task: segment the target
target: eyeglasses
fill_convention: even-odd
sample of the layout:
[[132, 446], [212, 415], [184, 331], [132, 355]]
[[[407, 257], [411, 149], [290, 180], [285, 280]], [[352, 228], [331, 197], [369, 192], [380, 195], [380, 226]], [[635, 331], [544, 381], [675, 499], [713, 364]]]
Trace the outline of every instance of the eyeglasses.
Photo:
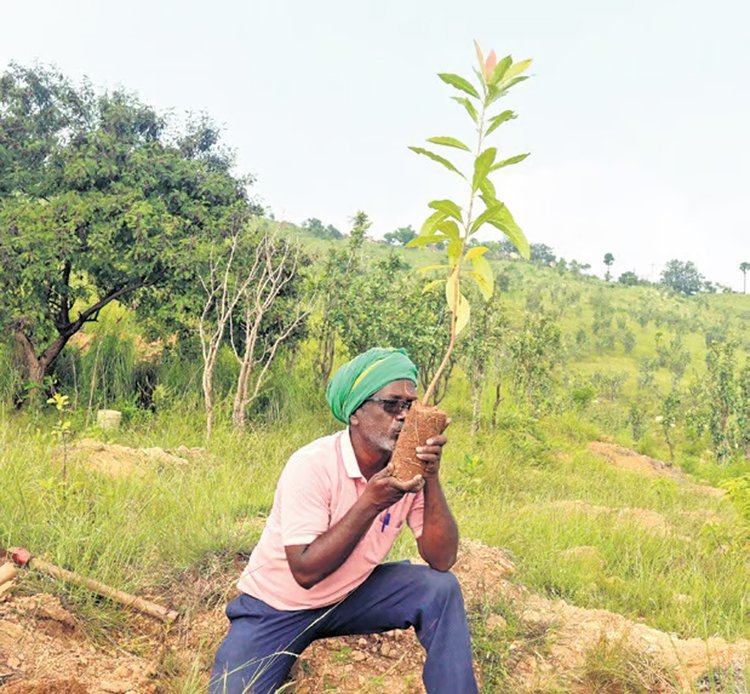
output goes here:
[[375, 397], [371, 397], [364, 401], [366, 402], [370, 401], [380, 404], [386, 413], [394, 416], [410, 409], [414, 400], [381, 398]]

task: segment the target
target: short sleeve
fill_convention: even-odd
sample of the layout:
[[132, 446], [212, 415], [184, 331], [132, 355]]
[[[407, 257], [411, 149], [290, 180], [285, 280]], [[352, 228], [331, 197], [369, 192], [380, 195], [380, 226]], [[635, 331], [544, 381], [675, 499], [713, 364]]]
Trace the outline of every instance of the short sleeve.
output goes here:
[[330, 486], [325, 484], [325, 473], [312, 467], [309, 460], [297, 460], [291, 458], [279, 479], [279, 489], [281, 537], [284, 546], [309, 544], [328, 529], [330, 524]]
[[424, 491], [422, 490], [418, 492], [410, 510], [407, 516], [407, 523], [411, 529], [416, 539], [420, 538], [422, 534], [424, 518]]

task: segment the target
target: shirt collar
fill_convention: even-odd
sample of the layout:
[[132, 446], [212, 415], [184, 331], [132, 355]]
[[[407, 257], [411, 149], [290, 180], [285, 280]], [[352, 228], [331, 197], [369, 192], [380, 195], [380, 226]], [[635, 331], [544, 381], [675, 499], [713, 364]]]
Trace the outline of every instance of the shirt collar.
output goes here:
[[351, 441], [349, 426], [340, 434], [340, 449], [343, 462], [348, 477], [353, 478], [364, 478], [359, 467]]

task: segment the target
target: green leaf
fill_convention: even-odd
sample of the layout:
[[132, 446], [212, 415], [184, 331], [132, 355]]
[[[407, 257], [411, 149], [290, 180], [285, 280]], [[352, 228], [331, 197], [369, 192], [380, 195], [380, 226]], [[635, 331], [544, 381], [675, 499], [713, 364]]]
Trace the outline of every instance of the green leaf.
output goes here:
[[418, 237], [433, 234], [439, 222], [441, 222], [447, 215], [441, 210], [437, 210], [426, 219], [421, 228]]
[[449, 239], [443, 234], [430, 234], [426, 235], [420, 235], [410, 241], [404, 246], [405, 248], [422, 247], [435, 243], [447, 241]]
[[416, 153], [424, 155], [441, 164], [450, 170], [465, 178], [465, 176], [448, 160], [430, 151], [423, 148], [410, 146], [409, 148]]
[[452, 241], [460, 241], [460, 231], [456, 223], [451, 220], [443, 219], [438, 223], [436, 228], [441, 231]]
[[[470, 306], [468, 300], [459, 292], [457, 301], [456, 320], [456, 335], [458, 335], [469, 322], [470, 314]], [[450, 311], [454, 312], [454, 302], [456, 294], [457, 276], [454, 272], [446, 283], [446, 298]]]
[[472, 261], [474, 258], [482, 256], [490, 249], [484, 246], [475, 246], [470, 248], [466, 254], [464, 258], [468, 261]]
[[492, 296], [494, 288], [494, 275], [491, 267], [488, 261], [481, 254], [471, 259], [473, 270], [468, 273], [475, 281], [485, 299], [489, 300]]
[[525, 154], [516, 155], [507, 159], [498, 162], [491, 167], [490, 171], [495, 171], [506, 166], [507, 166], [522, 162], [524, 160], [528, 157], [530, 153], [523, 153]]
[[447, 84], [476, 98], [480, 98], [478, 93], [469, 81], [464, 78], [454, 74], [448, 73], [439, 73], [438, 77]]
[[430, 271], [441, 270], [445, 270], [450, 269], [450, 265], [444, 264], [434, 264], [432, 265], [424, 266], [417, 269], [417, 273], [425, 273]]
[[490, 221], [505, 207], [503, 203], [497, 203], [497, 204], [487, 207], [477, 218], [472, 224], [470, 232], [472, 234], [479, 230], [481, 226]]
[[452, 239], [448, 245], [448, 257], [451, 267], [455, 267], [459, 261], [462, 253], [463, 245], [459, 239]]
[[426, 293], [437, 287], [438, 287], [447, 281], [444, 279], [438, 279], [430, 282], [426, 284], [423, 288], [422, 293]]
[[495, 147], [489, 147], [475, 159], [474, 174], [472, 184], [472, 192], [476, 191], [487, 176], [494, 162], [497, 151]]
[[492, 76], [489, 82], [490, 85], [495, 85], [504, 78], [506, 71], [512, 64], [512, 57], [508, 55], [498, 62], [496, 66]]
[[530, 59], [526, 59], [513, 64], [507, 69], [505, 73], [502, 77], [503, 81], [510, 80], [526, 71], [533, 61]]
[[445, 216], [452, 217], [458, 221], [462, 221], [462, 208], [454, 202], [448, 199], [444, 199], [440, 200], [434, 200], [428, 203], [428, 207], [443, 212]]
[[497, 85], [497, 95], [493, 97], [491, 101], [495, 101], [498, 97], [503, 95], [512, 87], [517, 84], [530, 78], [527, 76], [519, 76], [508, 80], [504, 80], [504, 81]]
[[510, 110], [506, 110], [490, 119], [490, 124], [488, 128], [485, 133], [485, 138], [490, 134], [498, 127], [503, 123], [509, 120], [517, 118], [517, 116], [514, 112]]
[[459, 140], [455, 138], [447, 136], [440, 136], [436, 137], [428, 138], [427, 141], [436, 144], [451, 147], [457, 148], [466, 151], [471, 151], [470, 148]]
[[492, 207], [493, 205], [498, 203], [494, 185], [489, 178], [485, 178], [480, 184], [481, 197], [486, 207]]
[[501, 210], [491, 219], [488, 220], [489, 223], [502, 231], [516, 247], [522, 257], [528, 260], [530, 253], [529, 244], [523, 232], [513, 218], [507, 207], [503, 205]]
[[478, 124], [478, 115], [476, 110], [474, 106], [466, 97], [450, 97], [458, 103], [464, 106], [464, 107], [474, 122]]

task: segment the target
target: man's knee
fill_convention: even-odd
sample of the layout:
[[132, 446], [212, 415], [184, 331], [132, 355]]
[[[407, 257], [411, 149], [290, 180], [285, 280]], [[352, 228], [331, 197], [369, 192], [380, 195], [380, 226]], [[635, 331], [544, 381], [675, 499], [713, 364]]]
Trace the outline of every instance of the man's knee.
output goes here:
[[438, 571], [428, 567], [424, 567], [425, 570], [422, 572], [421, 579], [425, 593], [433, 599], [442, 600], [448, 600], [457, 598], [461, 598], [461, 591], [459, 582], [453, 573], [449, 571], [446, 572]]

